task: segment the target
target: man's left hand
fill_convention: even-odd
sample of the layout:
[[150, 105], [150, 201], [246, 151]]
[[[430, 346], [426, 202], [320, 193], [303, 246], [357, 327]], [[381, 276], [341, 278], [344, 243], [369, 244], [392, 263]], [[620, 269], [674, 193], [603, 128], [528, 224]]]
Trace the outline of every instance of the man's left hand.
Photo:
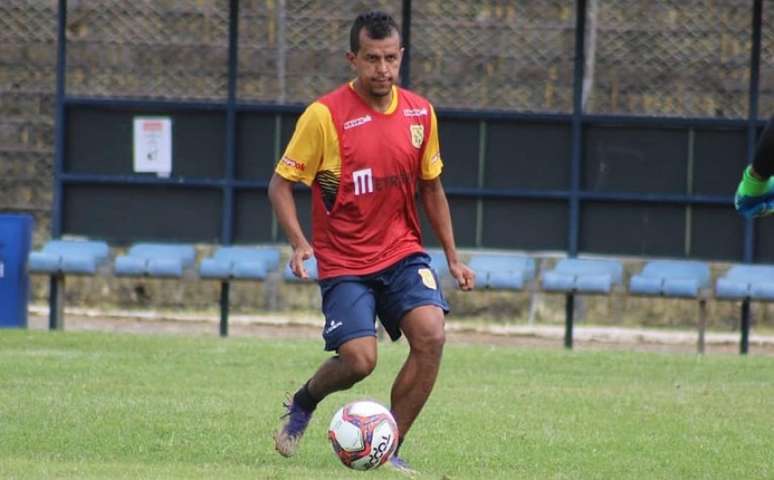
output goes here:
[[475, 272], [466, 265], [461, 262], [457, 262], [449, 265], [449, 272], [457, 282], [459, 288], [464, 291], [471, 291], [475, 286]]

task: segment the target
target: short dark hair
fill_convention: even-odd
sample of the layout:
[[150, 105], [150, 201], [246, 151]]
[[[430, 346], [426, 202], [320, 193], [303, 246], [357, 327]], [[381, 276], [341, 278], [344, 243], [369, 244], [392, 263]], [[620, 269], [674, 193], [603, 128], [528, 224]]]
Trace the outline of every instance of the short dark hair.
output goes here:
[[359, 34], [364, 27], [368, 36], [373, 39], [380, 40], [390, 37], [395, 30], [400, 37], [400, 30], [397, 24], [391, 15], [381, 11], [371, 11], [369, 12], [360, 14], [353, 23], [350, 33], [350, 51], [354, 53], [358, 52], [360, 48]]

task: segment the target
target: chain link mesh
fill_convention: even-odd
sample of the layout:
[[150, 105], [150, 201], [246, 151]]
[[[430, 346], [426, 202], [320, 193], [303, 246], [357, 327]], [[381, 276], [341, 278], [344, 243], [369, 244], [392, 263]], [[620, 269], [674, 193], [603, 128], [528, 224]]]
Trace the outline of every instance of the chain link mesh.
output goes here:
[[774, 3], [768, 2], [764, 2], [763, 12], [762, 31], [761, 61], [760, 68], [760, 85], [759, 89], [760, 93], [758, 113], [760, 118], [768, 118], [774, 115]]
[[67, 55], [67, 86], [69, 94], [76, 95], [184, 99], [223, 99], [227, 97], [227, 73], [229, 9], [228, 0], [200, 0], [183, 2], [170, 0], [104, 0], [99, 2], [85, 1], [70, 1], [68, 6], [67, 29], [68, 48]]
[[53, 125], [55, 96], [56, 54], [56, 2], [37, 0], [0, 2], [0, 212], [7, 211], [29, 213], [35, 217], [38, 227], [35, 240], [39, 244], [41, 235], [47, 232], [50, 218], [53, 140]]
[[415, 2], [412, 13], [411, 64], [412, 86], [439, 106], [465, 108], [502, 109], [545, 112], [569, 112], [572, 108], [572, 81], [575, 27], [574, 3], [561, 0], [483, 1], [433, 1]]
[[590, 0], [587, 18], [587, 70], [585, 78], [585, 111], [595, 113], [703, 117], [744, 118], [748, 113], [750, 54], [752, 13], [751, 2], [744, 0], [662, 0], [658, 2], [644, 2], [637, 0]]
[[294, 103], [307, 103], [351, 78], [352, 73], [344, 57], [345, 52], [349, 50], [349, 33], [352, 22], [357, 14], [374, 9], [380, 9], [392, 15], [400, 24], [401, 14], [401, 0], [362, 1], [340, 0], [278, 0], [262, 1], [254, 0], [240, 4], [240, 27], [238, 97], [243, 100], [272, 101]]

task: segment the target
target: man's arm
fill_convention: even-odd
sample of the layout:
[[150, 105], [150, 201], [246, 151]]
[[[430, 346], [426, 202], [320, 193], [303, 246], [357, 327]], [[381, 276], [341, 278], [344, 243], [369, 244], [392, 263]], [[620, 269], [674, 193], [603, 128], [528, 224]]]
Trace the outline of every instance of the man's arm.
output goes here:
[[446, 256], [450, 272], [462, 290], [472, 290], [475, 285], [475, 273], [459, 260], [455, 244], [449, 206], [440, 178], [429, 180], [420, 180], [419, 189], [421, 200], [426, 214], [435, 233], [441, 244]]
[[772, 117], [764, 130], [758, 143], [752, 165], [745, 168], [742, 178], [738, 186], [735, 197], [735, 206], [739, 213], [747, 218], [769, 215], [774, 213], [774, 168], [774, 117]]
[[294, 183], [275, 173], [270, 180], [268, 191], [269, 198], [279, 222], [289, 241], [292, 248], [292, 253], [289, 264], [295, 276], [302, 278], [308, 278], [308, 274], [302, 262], [313, 255], [313, 251], [304, 234], [298, 219], [296, 206], [293, 194], [293, 187]]

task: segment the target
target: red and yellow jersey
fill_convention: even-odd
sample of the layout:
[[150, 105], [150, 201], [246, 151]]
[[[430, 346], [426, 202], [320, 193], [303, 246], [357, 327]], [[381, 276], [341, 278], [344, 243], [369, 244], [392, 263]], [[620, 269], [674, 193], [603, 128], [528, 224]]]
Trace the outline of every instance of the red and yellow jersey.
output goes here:
[[393, 86], [392, 102], [385, 113], [375, 111], [360, 98], [349, 83], [311, 103], [299, 119], [294, 134], [276, 169], [276, 173], [289, 181], [302, 182], [312, 187], [313, 217], [312, 241], [320, 279], [344, 275], [364, 275], [382, 270], [409, 254], [422, 251], [420, 226], [417, 215], [415, 197], [418, 179], [431, 180], [440, 175], [443, 165], [440, 154], [436, 117], [431, 104], [421, 96]]

